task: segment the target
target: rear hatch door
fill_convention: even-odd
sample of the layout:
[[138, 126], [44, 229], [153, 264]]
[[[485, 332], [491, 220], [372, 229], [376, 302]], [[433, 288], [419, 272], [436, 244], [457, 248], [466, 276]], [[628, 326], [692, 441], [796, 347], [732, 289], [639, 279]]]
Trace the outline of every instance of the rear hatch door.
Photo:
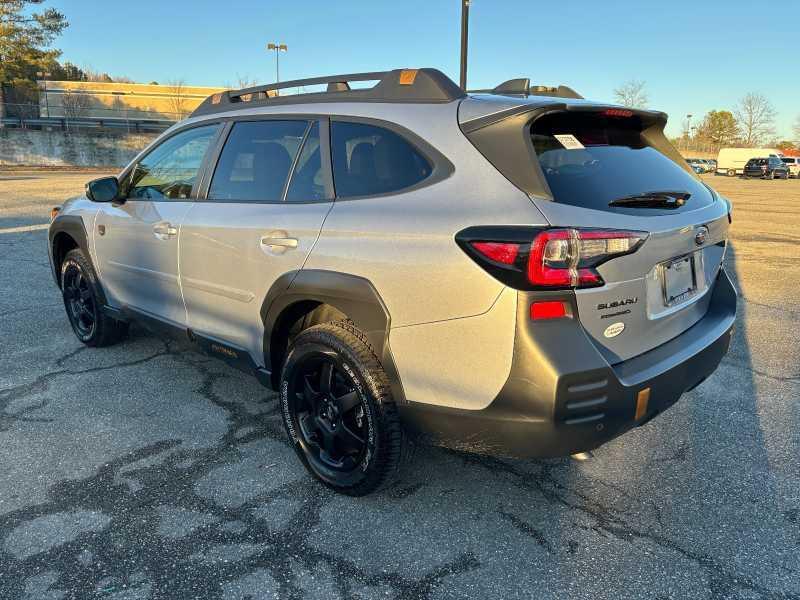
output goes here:
[[700, 320], [707, 311], [713, 285], [723, 260], [729, 222], [727, 203], [675, 159], [677, 155], [663, 136], [663, 122], [654, 125], [625, 110], [551, 112], [530, 123], [530, 134], [539, 169], [550, 191], [551, 199], [532, 197], [535, 204], [554, 227], [643, 231], [648, 237], [636, 252], [610, 260], [596, 267], [604, 282], [604, 286], [576, 290], [580, 322], [611, 364], [631, 358], [671, 340]]

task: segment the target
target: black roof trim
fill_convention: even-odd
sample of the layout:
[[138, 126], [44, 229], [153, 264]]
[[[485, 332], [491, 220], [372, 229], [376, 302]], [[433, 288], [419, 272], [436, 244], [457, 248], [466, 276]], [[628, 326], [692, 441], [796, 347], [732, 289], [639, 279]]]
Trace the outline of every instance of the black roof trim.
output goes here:
[[[440, 70], [429, 68], [415, 69], [397, 69], [389, 71], [337, 75], [296, 80], [217, 93], [207, 98], [190, 116], [197, 116], [224, 112], [240, 108], [321, 102], [354, 101], [428, 103], [445, 103], [465, 97], [465, 92]], [[327, 83], [327, 90], [322, 92], [277, 96], [279, 90]], [[374, 87], [362, 89], [351, 89], [349, 82], [378, 80]]]

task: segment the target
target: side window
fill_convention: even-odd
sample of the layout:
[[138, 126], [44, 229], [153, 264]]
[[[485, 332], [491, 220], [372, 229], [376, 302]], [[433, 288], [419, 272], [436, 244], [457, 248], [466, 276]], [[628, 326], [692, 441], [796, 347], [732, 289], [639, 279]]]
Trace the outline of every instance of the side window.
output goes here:
[[288, 188], [286, 198], [286, 202], [300, 202], [326, 199], [326, 192], [322, 166], [319, 127], [319, 122], [314, 122], [304, 143]]
[[411, 144], [399, 135], [385, 128], [367, 124], [334, 121], [331, 125], [331, 147], [336, 194], [339, 198], [382, 194], [398, 191], [411, 186], [427, 178], [432, 172], [431, 165]]
[[267, 121], [239, 122], [234, 125], [222, 151], [211, 184], [208, 195], [208, 200], [234, 200], [246, 202], [271, 201], [280, 201], [291, 167], [298, 152], [308, 125], [308, 121]]
[[190, 198], [192, 189], [197, 177], [207, 150], [218, 132], [219, 125], [215, 125], [193, 128], [170, 137], [138, 162], [123, 185], [125, 196], [132, 199], [169, 200], [184, 200]]

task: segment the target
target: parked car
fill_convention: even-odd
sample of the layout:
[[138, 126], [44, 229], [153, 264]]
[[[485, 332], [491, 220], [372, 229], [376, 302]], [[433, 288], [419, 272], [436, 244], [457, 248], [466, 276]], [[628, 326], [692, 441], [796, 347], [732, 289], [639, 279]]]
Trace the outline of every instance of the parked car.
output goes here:
[[800, 178], [800, 157], [787, 157], [783, 156], [781, 160], [782, 160], [789, 170], [790, 177]]
[[745, 166], [744, 171], [744, 177], [748, 178], [753, 177], [758, 177], [766, 179], [789, 179], [789, 168], [782, 160], [776, 157], [770, 157], [768, 158], [754, 158], [749, 160]]
[[709, 168], [707, 164], [702, 159], [694, 158], [689, 158], [685, 160], [693, 169], [697, 173], [701, 174], [707, 172]]
[[[735, 318], [736, 294], [722, 264], [730, 219], [730, 203], [690, 175], [663, 132], [665, 114], [588, 102], [564, 86], [543, 93], [523, 79], [505, 83], [488, 94], [468, 94], [436, 69], [406, 69], [296, 81], [216, 94], [137, 156], [119, 175], [90, 181], [84, 196], [68, 201], [54, 216], [49, 231], [48, 254], [72, 329], [86, 346], [107, 346], [122, 341], [133, 320], [171, 332], [245, 371], [279, 394], [279, 407], [291, 445], [310, 474], [339, 492], [362, 496], [392, 481], [413, 439], [470, 451], [515, 456], [564, 456], [590, 450], [655, 417], [714, 372], [727, 351]], [[328, 83], [328, 92], [275, 97], [275, 89]], [[350, 89], [349, 82], [379, 80], [373, 88]]]
[[781, 158], [782, 154], [777, 149], [765, 148], [725, 148], [720, 150], [717, 161], [716, 174], [721, 175], [734, 176], [743, 174], [745, 165], [751, 158], [762, 157], [774, 157]]

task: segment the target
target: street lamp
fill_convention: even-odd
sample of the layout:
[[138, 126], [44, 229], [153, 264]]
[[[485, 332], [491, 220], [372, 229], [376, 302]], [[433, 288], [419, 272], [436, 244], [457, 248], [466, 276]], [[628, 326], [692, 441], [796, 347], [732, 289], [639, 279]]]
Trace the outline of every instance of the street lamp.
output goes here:
[[[280, 83], [279, 70], [279, 53], [288, 51], [288, 48], [286, 44], [268, 43], [267, 48], [268, 51], [274, 51], [276, 60], [276, 83]], [[279, 95], [277, 89], [276, 91], [276, 95]]]
[[687, 114], [686, 116], [687, 120], [686, 135], [686, 148], [688, 151], [691, 135], [691, 120], [693, 115], [691, 114]]
[[467, 83], [467, 66], [468, 44], [468, 35], [469, 13], [470, 0], [462, 0], [461, 25], [461, 49], [460, 72], [460, 85], [462, 89], [466, 91]]
[[37, 71], [36, 75], [43, 80], [44, 84], [44, 91], [45, 97], [47, 118], [49, 119], [50, 115], [49, 114], [49, 101], [47, 91], [47, 78], [51, 76], [50, 72]]

